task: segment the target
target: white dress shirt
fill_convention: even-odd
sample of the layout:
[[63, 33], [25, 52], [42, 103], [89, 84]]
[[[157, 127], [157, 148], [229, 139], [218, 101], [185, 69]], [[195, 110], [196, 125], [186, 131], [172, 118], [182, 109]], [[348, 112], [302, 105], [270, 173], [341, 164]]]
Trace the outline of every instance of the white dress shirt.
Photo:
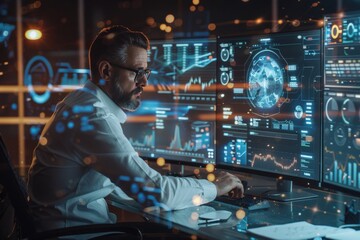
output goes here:
[[[169, 209], [180, 209], [212, 201], [217, 195], [215, 184], [203, 179], [182, 178], [163, 176], [153, 169], [142, 159], [138, 155], [124, 134], [121, 126], [126, 120], [126, 114], [99, 88], [89, 80], [84, 87], [71, 93], [57, 105], [55, 112], [44, 128], [37, 146], [34, 152], [33, 161], [29, 171], [29, 177], [28, 186], [32, 207], [40, 229], [45, 229], [95, 223], [116, 223], [116, 216], [109, 212], [107, 204], [104, 198], [113, 192], [123, 199], [133, 198], [144, 205], [150, 202], [155, 205], [165, 206]], [[91, 165], [95, 160], [105, 169], [113, 171], [106, 177], [98, 166], [96, 171]]]

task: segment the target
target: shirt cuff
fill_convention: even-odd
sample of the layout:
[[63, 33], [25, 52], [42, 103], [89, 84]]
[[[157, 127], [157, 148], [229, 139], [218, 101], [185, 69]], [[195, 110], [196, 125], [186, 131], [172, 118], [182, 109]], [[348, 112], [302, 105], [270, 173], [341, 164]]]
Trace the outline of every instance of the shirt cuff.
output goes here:
[[201, 186], [202, 184], [203, 190], [203, 203], [207, 203], [212, 201], [216, 198], [217, 194], [217, 190], [215, 184], [207, 180], [203, 179], [199, 179]]

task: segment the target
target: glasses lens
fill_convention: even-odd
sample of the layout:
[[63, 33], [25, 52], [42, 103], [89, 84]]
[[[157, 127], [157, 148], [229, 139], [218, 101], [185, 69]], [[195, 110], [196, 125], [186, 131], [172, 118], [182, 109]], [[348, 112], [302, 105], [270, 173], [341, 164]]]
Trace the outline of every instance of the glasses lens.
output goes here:
[[145, 72], [145, 75], [147, 79], [149, 78], [151, 71], [150, 69], [147, 69], [143, 72]]
[[150, 69], [144, 69], [146, 70], [141, 69], [139, 70], [138, 71], [136, 76], [135, 79], [136, 80], [143, 78], [145, 76], [147, 80], [149, 78], [151, 71]]

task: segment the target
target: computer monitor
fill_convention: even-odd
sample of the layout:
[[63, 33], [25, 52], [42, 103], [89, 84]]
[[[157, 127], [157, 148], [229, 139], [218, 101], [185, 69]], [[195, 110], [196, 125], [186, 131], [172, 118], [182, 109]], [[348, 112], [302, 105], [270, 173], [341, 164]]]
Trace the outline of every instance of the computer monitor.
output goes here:
[[[263, 193], [263, 197], [284, 201], [315, 196], [304, 191], [296, 192], [291, 190], [293, 180], [300, 184], [318, 184], [320, 180], [320, 159], [321, 147], [320, 143], [321, 131], [320, 125], [321, 121], [321, 92], [322, 74], [321, 70], [322, 46], [322, 33], [320, 29], [313, 29], [295, 32], [277, 33], [262, 35], [219, 37], [217, 41], [218, 52], [217, 71], [218, 86], [217, 91], [217, 122], [216, 126], [217, 159], [216, 166], [234, 169], [240, 172], [248, 172], [283, 179], [290, 182], [278, 182], [279, 189]], [[281, 186], [287, 186], [287, 189], [280, 189]]]
[[154, 160], [161, 157], [165, 159], [167, 163], [193, 165], [204, 165], [215, 162], [215, 148], [214, 144], [215, 136], [216, 59], [216, 39], [209, 39], [188, 39], [154, 40], [150, 41], [151, 48], [148, 53], [148, 66], [152, 71], [143, 95], [141, 107], [133, 113], [129, 113], [128, 119], [124, 126], [124, 132], [140, 156], [146, 159]]
[[360, 159], [360, 83], [359, 78], [360, 74], [360, 12], [351, 12], [324, 16], [324, 124], [323, 137], [324, 141], [323, 150], [323, 178], [324, 186], [330, 186], [333, 188], [358, 195], [360, 192], [360, 169], [359, 165]]

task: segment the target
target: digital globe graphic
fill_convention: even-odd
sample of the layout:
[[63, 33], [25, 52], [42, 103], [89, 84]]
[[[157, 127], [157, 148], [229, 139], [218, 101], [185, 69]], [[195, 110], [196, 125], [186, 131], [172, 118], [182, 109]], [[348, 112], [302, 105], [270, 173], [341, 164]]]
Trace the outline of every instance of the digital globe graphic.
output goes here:
[[276, 106], [279, 100], [283, 94], [283, 87], [285, 79], [284, 74], [284, 68], [279, 61], [279, 57], [274, 51], [268, 50], [262, 50], [255, 55], [252, 60], [249, 66], [247, 75], [248, 83], [249, 88], [248, 89], [249, 99], [252, 105], [257, 108], [265, 110], [270, 109]]

